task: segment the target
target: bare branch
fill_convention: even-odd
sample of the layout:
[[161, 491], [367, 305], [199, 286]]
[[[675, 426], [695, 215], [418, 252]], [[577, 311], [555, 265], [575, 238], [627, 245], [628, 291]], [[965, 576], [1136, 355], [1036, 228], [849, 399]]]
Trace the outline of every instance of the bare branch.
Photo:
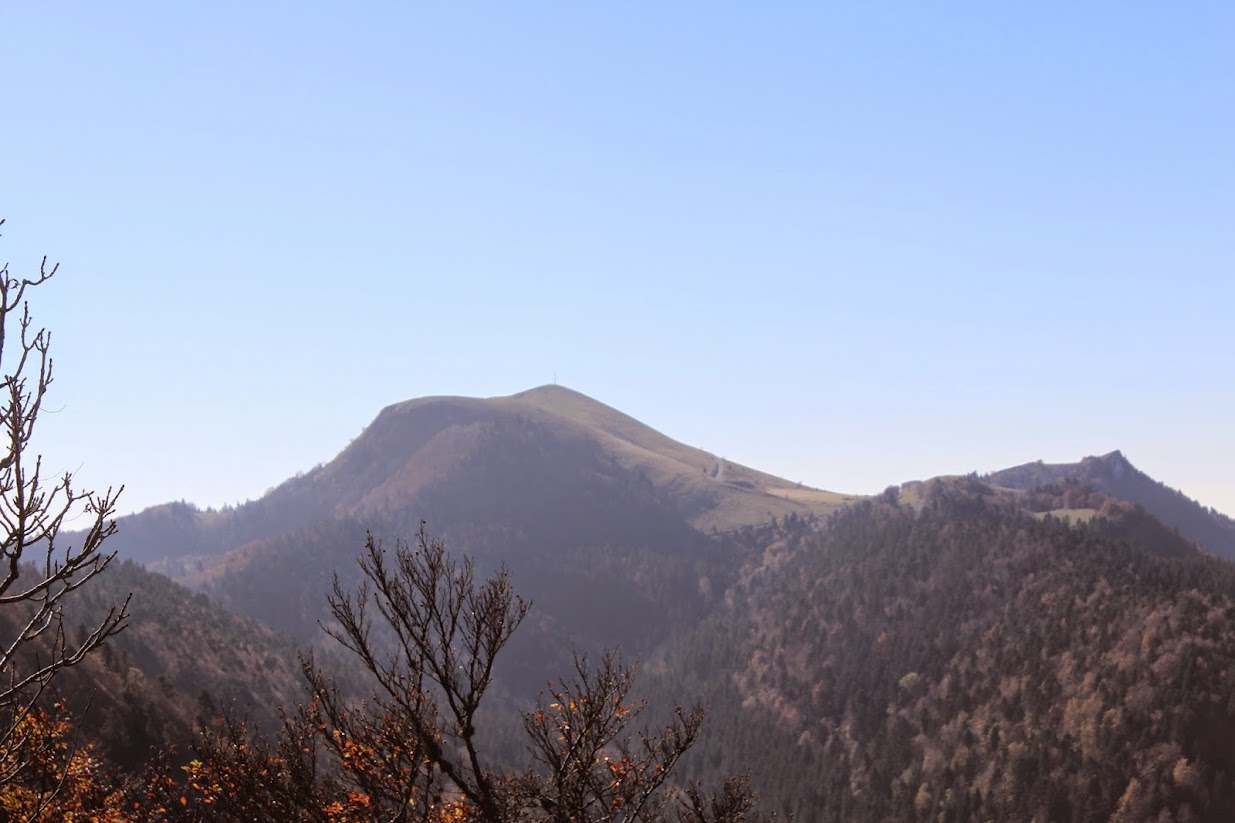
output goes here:
[[[115, 503], [120, 490], [98, 494], [76, 490], [68, 473], [45, 483], [41, 458], [30, 450], [44, 398], [53, 381], [50, 332], [34, 325], [26, 299], [27, 289], [46, 283], [59, 269], [43, 259], [36, 277], [18, 278], [11, 274], [7, 263], [0, 270], [0, 608], [9, 610], [15, 633], [0, 642], [0, 709], [4, 710], [4, 723], [0, 725], [0, 751], [13, 752], [17, 727], [29, 714], [52, 679], [63, 670], [73, 666], [127, 625], [129, 600], [111, 609], [77, 644], [67, 640], [63, 620], [73, 592], [104, 571], [115, 555], [102, 553], [102, 544], [114, 531]], [[58, 546], [58, 537], [67, 519], [85, 513], [91, 521], [79, 546]], [[0, 773], [0, 788], [16, 775]]]
[[[536, 770], [517, 776], [487, 767], [476, 744], [475, 716], [492, 678], [494, 660], [529, 611], [529, 604], [514, 594], [506, 569], [479, 583], [473, 561], [451, 559], [440, 540], [428, 538], [423, 521], [413, 546], [399, 541], [391, 554], [370, 534], [359, 564], [365, 580], [355, 592], [345, 591], [336, 577], [329, 602], [334, 621], [322, 627], [360, 660], [381, 689], [377, 697], [349, 710], [310, 663], [304, 668], [314, 697], [315, 727], [327, 731], [327, 746], [341, 759], [365, 752], [379, 761], [381, 778], [365, 779], [359, 788], [378, 799], [389, 820], [408, 820], [415, 804], [423, 820], [444, 787], [472, 805], [479, 819], [487, 821], [621, 821], [662, 822], [671, 803], [684, 820], [739, 822], [752, 803], [740, 783], [711, 798], [681, 790], [670, 783], [676, 765], [696, 740], [703, 720], [702, 708], [681, 709], [658, 731], [629, 731], [645, 705], [629, 697], [636, 673], [615, 653], [606, 653], [594, 668], [584, 656], [576, 656], [574, 675], [566, 684], [550, 685], [523, 720]], [[408, 756], [389, 764], [380, 754], [393, 746]]]

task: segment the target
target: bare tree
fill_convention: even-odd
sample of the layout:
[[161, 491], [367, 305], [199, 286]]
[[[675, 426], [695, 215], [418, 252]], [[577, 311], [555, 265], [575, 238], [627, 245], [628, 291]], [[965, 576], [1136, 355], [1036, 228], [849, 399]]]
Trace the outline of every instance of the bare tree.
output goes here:
[[535, 710], [524, 715], [524, 725], [530, 739], [532, 756], [542, 769], [530, 774], [526, 782], [544, 820], [565, 823], [584, 820], [615, 822], [661, 820], [671, 797], [664, 790], [680, 757], [695, 743], [705, 714], [699, 706], [687, 712], [680, 707], [658, 735], [645, 730], [632, 737], [625, 732], [645, 707], [628, 696], [635, 676], [633, 667], [625, 667], [617, 654], [607, 652], [594, 670], [583, 656], [575, 657], [576, 675], [568, 684], [551, 685], [538, 699]]
[[[56, 674], [74, 664], [126, 626], [128, 601], [112, 609], [96, 625], [71, 641], [65, 633], [64, 610], [69, 594], [103, 571], [115, 555], [101, 553], [102, 542], [116, 529], [112, 519], [119, 490], [98, 494], [74, 489], [69, 472], [47, 481], [42, 474], [42, 458], [29, 450], [44, 398], [53, 380], [49, 331], [34, 327], [26, 301], [27, 289], [46, 283], [58, 270], [43, 259], [37, 277], [25, 278], [11, 276], [7, 262], [0, 270], [0, 556], [0, 617], [10, 634], [0, 640], [0, 756], [13, 748], [18, 727]], [[67, 520], [84, 515], [89, 521], [78, 546], [64, 545], [59, 534]], [[14, 773], [0, 774], [0, 785], [19, 777]]]
[[[400, 541], [390, 559], [381, 544], [369, 534], [360, 564], [366, 580], [357, 593], [345, 592], [336, 575], [329, 603], [337, 625], [324, 630], [359, 657], [383, 691], [370, 705], [370, 734], [383, 725], [394, 725], [407, 737], [410, 756], [424, 758], [427, 768], [410, 771], [401, 796], [407, 809], [414, 797], [433, 797], [443, 782], [477, 808], [486, 821], [505, 818], [497, 777], [485, 769], [475, 741], [476, 715], [491, 680], [495, 657], [527, 614], [530, 605], [515, 594], [504, 568], [496, 577], [477, 583], [474, 563], [468, 558], [460, 564], [448, 556], [441, 540], [428, 538], [423, 521], [414, 546]], [[384, 627], [392, 631], [394, 652], [384, 654], [373, 639], [370, 606], [377, 609]], [[330, 695], [317, 687], [317, 694], [329, 707]], [[376, 740], [373, 748], [381, 751], [382, 743]]]
[[673, 785], [673, 772], [680, 758], [696, 741], [703, 718], [702, 709], [679, 710], [657, 733], [630, 730], [644, 705], [629, 698], [635, 672], [609, 652], [595, 669], [577, 656], [575, 677], [562, 685], [551, 684], [524, 719], [534, 768], [521, 775], [484, 763], [475, 739], [477, 710], [492, 678], [494, 660], [529, 611], [529, 604], [515, 595], [505, 568], [488, 580], [478, 581], [472, 560], [453, 561], [440, 540], [428, 538], [423, 521], [413, 545], [399, 541], [391, 557], [370, 534], [360, 564], [365, 581], [356, 592], [345, 591], [336, 576], [329, 603], [336, 623], [324, 629], [359, 658], [382, 692], [359, 707], [347, 705], [310, 664], [305, 667], [314, 697], [314, 725], [328, 734], [327, 746], [341, 759], [376, 758], [350, 778], [382, 808], [382, 820], [432, 819], [443, 798], [460, 797], [473, 809], [473, 819], [491, 822], [516, 821], [660, 823], [669, 819], [699, 823], [736, 823], [759, 818], [751, 813], [754, 801], [743, 780], [731, 779], [715, 795]]

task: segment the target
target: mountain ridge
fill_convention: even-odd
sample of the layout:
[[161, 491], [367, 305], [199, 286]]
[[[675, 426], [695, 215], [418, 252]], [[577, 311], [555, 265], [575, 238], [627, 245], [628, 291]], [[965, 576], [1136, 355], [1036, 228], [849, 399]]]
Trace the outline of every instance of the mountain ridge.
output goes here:
[[1089, 456], [1075, 463], [1048, 464], [1041, 461], [1027, 463], [990, 473], [983, 478], [994, 485], [1024, 490], [1072, 481], [1088, 484], [1100, 491], [1140, 506], [1169, 528], [1177, 530], [1182, 536], [1203, 546], [1214, 554], [1229, 560], [1235, 560], [1235, 520], [1190, 498], [1139, 470], [1119, 449], [1099, 456]]
[[[1116, 452], [1067, 464], [1029, 463], [981, 479], [975, 474], [904, 484], [867, 499], [809, 490], [674, 440], [624, 413], [564, 387], [545, 386], [498, 398], [425, 397], [389, 405], [335, 458], [235, 510], [203, 513], [184, 503], [168, 504], [121, 526], [111, 545], [129, 557], [139, 536], [148, 555], [214, 602], [307, 644], [320, 643], [326, 593], [336, 578], [345, 590], [360, 582], [355, 562], [367, 532], [389, 543], [415, 533], [421, 522], [485, 575], [505, 567], [516, 590], [536, 607], [494, 674], [502, 695], [530, 695], [571, 665], [571, 649], [590, 655], [615, 646], [644, 661], [652, 705], [668, 710], [697, 695], [715, 708], [714, 734], [687, 773], [707, 778], [715, 768], [752, 773], [772, 803], [805, 819], [938, 819], [1008, 819], [1032, 807], [1045, 819], [1087, 819], [1088, 808], [1110, 816], [1134, 774], [1153, 781], [1156, 803], [1173, 811], [1235, 809], [1221, 776], [1233, 773], [1235, 705], [1223, 702], [1235, 675], [1235, 643], [1219, 630], [1235, 611], [1235, 569], [1113, 490], [1149, 492], [1150, 505], [1178, 500]], [[1115, 744], [1095, 730], [1115, 722], [1135, 724], [1155, 747]], [[271, 654], [257, 639], [234, 655], [243, 667]], [[1137, 631], [1153, 622], [1161, 646], [1140, 648]], [[270, 700], [264, 692], [220, 683], [241, 700]], [[1109, 763], [1096, 782], [1079, 779], [1090, 762]], [[164, 669], [168, 664], [134, 650], [133, 659]], [[1197, 655], [1171, 655], [1175, 643], [1190, 643]], [[1042, 797], [1031, 794], [1038, 777], [1050, 788]], [[739, 525], [717, 529], [717, 513]], [[1170, 684], [1192, 677], [1187, 693]]]
[[[816, 489], [729, 461], [715, 453], [676, 440], [621, 411], [567, 387], [550, 383], [505, 396], [477, 397], [434, 395], [387, 404], [358, 436], [332, 459], [275, 487], [259, 499], [222, 511], [203, 511], [184, 503], [166, 503], [120, 519], [122, 554], [184, 580], [187, 565], [200, 569], [213, 557], [300, 528], [313, 519], [381, 520], [391, 511], [415, 511], [432, 516], [427, 500], [440, 497], [443, 488], [464, 496], [495, 493], [490, 453], [503, 449], [502, 437], [521, 436], [520, 429], [537, 428], [543, 441], [573, 442], [586, 460], [599, 461], [643, 484], [680, 514], [693, 529], [702, 533], [723, 532], [791, 515], [823, 517], [863, 496]], [[1235, 521], [1190, 499], [1138, 470], [1120, 450], [1067, 463], [1028, 462], [981, 476], [995, 486], [1024, 490], [1066, 482], [1079, 482], [1142, 507], [1168, 527], [1222, 557], [1235, 560]], [[1070, 516], [1089, 517], [1094, 513], [1076, 509]]]

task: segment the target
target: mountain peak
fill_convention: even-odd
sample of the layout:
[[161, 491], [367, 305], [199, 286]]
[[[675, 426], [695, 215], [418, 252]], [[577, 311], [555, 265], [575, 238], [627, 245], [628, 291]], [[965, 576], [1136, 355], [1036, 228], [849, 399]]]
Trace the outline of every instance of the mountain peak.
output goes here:
[[1064, 464], [1031, 463], [992, 473], [986, 477], [993, 484], [1012, 488], [1027, 489], [1070, 480], [1080, 481], [1112, 496], [1141, 506], [1169, 528], [1176, 530], [1186, 538], [1200, 544], [1213, 553], [1231, 559], [1235, 559], [1235, 521], [1211, 511], [1177, 491], [1150, 477], [1135, 467], [1120, 450], [1116, 450], [1103, 455], [1086, 457], [1078, 463]]
[[584, 394], [568, 387], [555, 383], [545, 384], [510, 395], [512, 399], [536, 400], [566, 397], [587, 399], [592, 402], [598, 402]]
[[1082, 460], [1081, 465], [1087, 472], [1104, 473], [1118, 480], [1130, 475], [1138, 471], [1120, 450], [1115, 450], [1104, 455], [1087, 457]]

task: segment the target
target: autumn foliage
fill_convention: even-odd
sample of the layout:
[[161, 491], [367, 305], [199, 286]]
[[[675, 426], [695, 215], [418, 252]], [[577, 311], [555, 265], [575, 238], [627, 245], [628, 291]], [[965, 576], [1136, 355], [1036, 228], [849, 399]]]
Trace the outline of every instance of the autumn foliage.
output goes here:
[[42, 820], [93, 821], [97, 823], [121, 823], [128, 819], [123, 802], [123, 790], [89, 743], [83, 743], [71, 713], [59, 702], [46, 709], [34, 707], [13, 722], [4, 753], [0, 761], [0, 810], [4, 820]]

